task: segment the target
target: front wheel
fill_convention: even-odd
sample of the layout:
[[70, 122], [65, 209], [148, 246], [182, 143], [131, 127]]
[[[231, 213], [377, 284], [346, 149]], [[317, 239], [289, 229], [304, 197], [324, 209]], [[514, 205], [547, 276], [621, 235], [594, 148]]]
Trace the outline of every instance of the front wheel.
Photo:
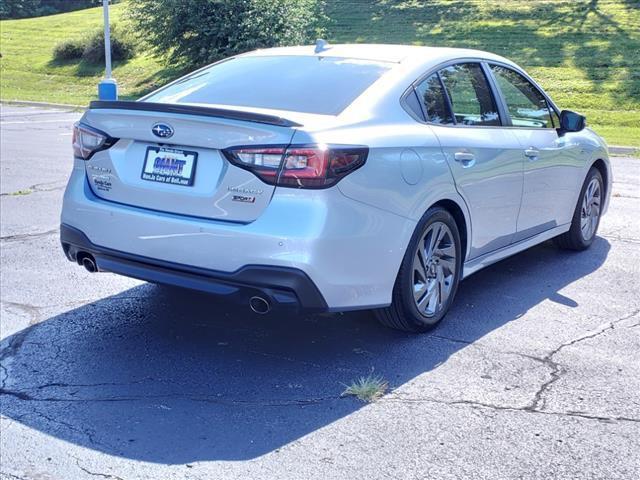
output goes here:
[[555, 244], [560, 248], [580, 251], [588, 248], [594, 241], [600, 220], [602, 206], [604, 195], [603, 179], [599, 171], [595, 168], [591, 168], [588, 173], [582, 188], [580, 196], [573, 215], [570, 230], [554, 239]]
[[376, 310], [376, 316], [383, 325], [396, 329], [412, 332], [424, 332], [433, 328], [443, 319], [451, 304], [456, 293], [461, 274], [462, 256], [459, 232], [454, 218], [444, 208], [436, 207], [428, 210], [419, 222], [407, 249], [394, 286], [391, 305], [387, 308]]

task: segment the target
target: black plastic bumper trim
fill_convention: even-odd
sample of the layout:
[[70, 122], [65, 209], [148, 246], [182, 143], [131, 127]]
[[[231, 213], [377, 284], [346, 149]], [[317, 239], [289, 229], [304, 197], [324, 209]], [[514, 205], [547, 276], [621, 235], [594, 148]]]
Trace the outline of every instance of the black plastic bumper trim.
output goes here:
[[[65, 254], [70, 261], [77, 261], [78, 253], [88, 253], [94, 256], [99, 269], [148, 281], [152, 281], [242, 299], [258, 291], [270, 297], [275, 304], [282, 306], [294, 306], [307, 311], [327, 311], [328, 307], [321, 293], [308, 275], [299, 269], [284, 267], [256, 265], [247, 265], [233, 272], [222, 272], [165, 261], [127, 253], [96, 245], [80, 230], [65, 224], [60, 225], [60, 238]], [[248, 295], [242, 295], [244, 290]]]

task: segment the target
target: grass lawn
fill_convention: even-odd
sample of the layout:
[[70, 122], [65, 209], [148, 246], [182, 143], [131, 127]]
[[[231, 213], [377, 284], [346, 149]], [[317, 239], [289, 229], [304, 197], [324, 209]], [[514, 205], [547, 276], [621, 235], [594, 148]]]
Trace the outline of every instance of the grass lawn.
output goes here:
[[[525, 68], [539, 81], [560, 107], [576, 110], [587, 115], [589, 125], [605, 137], [610, 144], [640, 146], [640, 0], [327, 0], [327, 13], [332, 20], [327, 36], [330, 42], [373, 42], [480, 48], [507, 56]], [[51, 56], [53, 47], [64, 39], [77, 37], [102, 25], [101, 8], [96, 8], [54, 16], [0, 22], [0, 99], [38, 100], [64, 103], [85, 104], [95, 96], [97, 83], [102, 75], [101, 69], [77, 63], [54, 64]], [[178, 71], [147, 55], [141, 54], [116, 66], [114, 70], [123, 98], [134, 98], [178, 75]], [[113, 23], [124, 26], [126, 4], [112, 6]]]
[[[55, 46], [64, 40], [82, 37], [103, 27], [102, 7], [97, 7], [68, 13], [28, 19], [0, 21], [0, 99], [5, 100], [25, 100], [84, 105], [97, 96], [97, 85], [104, 74], [104, 67], [74, 61], [59, 63], [53, 61], [52, 53]], [[136, 98], [176, 77], [180, 72], [166, 66], [159, 60], [146, 54], [138, 54], [132, 59], [114, 64], [114, 76], [118, 81], [121, 96], [125, 99]], [[111, 7], [111, 23], [125, 28], [125, 4], [120, 3]]]

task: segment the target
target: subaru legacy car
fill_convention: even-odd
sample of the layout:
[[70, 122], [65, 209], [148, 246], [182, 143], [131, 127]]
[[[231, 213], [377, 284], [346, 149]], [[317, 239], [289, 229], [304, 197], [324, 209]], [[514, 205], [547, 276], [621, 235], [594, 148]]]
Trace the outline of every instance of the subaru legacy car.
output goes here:
[[74, 167], [63, 200], [61, 240], [66, 257], [92, 272], [105, 271], [149, 281], [213, 293], [244, 304], [258, 314], [281, 308], [311, 313], [371, 309], [384, 325], [420, 333], [437, 325], [452, 304], [459, 281], [486, 266], [551, 238], [563, 249], [584, 250], [592, 244], [611, 191], [611, 171], [605, 142], [586, 126], [584, 116], [559, 108], [525, 71], [506, 58], [477, 50], [391, 45], [330, 45], [321, 41], [316, 45], [259, 50], [229, 58], [191, 73], [136, 101], [93, 101], [73, 130]]

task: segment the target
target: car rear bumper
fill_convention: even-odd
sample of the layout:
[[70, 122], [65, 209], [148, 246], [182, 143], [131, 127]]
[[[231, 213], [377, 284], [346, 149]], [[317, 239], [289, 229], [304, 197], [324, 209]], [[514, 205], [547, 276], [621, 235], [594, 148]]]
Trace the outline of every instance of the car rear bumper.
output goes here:
[[94, 245], [83, 232], [69, 225], [61, 224], [60, 231], [60, 239], [65, 254], [69, 260], [80, 263], [84, 256], [89, 255], [94, 259], [99, 271], [106, 271], [142, 280], [197, 290], [222, 296], [234, 302], [247, 304], [252, 297], [258, 297], [266, 299], [272, 308], [292, 308], [312, 312], [327, 311], [327, 304], [315, 285], [304, 272], [292, 268], [252, 265], [246, 266], [234, 272], [220, 272], [143, 257]]
[[[295, 292], [301, 308], [341, 311], [382, 307], [390, 303], [394, 282], [407, 244], [415, 226], [414, 221], [347, 198], [338, 189], [316, 190], [281, 189], [274, 194], [268, 206], [258, 219], [250, 223], [236, 223], [177, 215], [107, 201], [96, 196], [88, 183], [83, 163], [77, 160], [65, 193], [61, 223], [82, 233], [84, 238], [63, 238], [63, 243], [84, 247], [96, 257], [99, 268], [146, 280], [176, 284], [191, 288], [217, 292], [223, 290], [204, 283]], [[282, 281], [282, 274], [278, 273], [274, 279], [260, 272], [290, 272], [297, 280]], [[316, 290], [319, 295], [298, 294], [303, 289]]]

